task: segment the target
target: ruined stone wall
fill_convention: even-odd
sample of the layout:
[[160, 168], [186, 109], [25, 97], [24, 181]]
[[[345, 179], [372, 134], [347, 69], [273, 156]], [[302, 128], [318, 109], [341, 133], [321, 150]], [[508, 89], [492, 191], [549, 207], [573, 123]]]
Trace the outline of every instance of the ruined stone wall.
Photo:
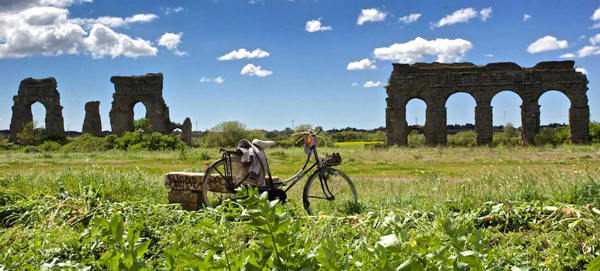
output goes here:
[[160, 133], [167, 134], [178, 128], [182, 129], [187, 145], [191, 144], [191, 122], [188, 118], [189, 125], [184, 124], [172, 123], [169, 116], [169, 110], [162, 96], [163, 82], [163, 75], [160, 73], [156, 74], [149, 74], [142, 76], [115, 76], [110, 79], [115, 87], [115, 92], [113, 96], [112, 108], [109, 114], [113, 134], [119, 135], [126, 132], [134, 130], [134, 105], [140, 102], [146, 107], [146, 114], [145, 118], [149, 119], [152, 126], [152, 130]]
[[565, 94], [572, 103], [569, 111], [570, 133], [569, 138], [572, 143], [587, 143], [589, 131], [589, 109], [587, 95], [587, 76], [575, 71], [573, 61], [560, 61], [558, 62], [540, 62], [532, 68], [523, 68], [514, 63], [491, 63], [481, 67], [470, 63], [441, 64], [437, 63], [393, 64], [393, 70], [386, 88], [387, 92], [386, 124], [388, 145], [407, 145], [407, 135], [411, 131], [406, 121], [406, 104], [413, 98], [421, 99], [427, 104], [426, 121], [423, 129], [426, 144], [431, 146], [447, 144], [446, 121], [446, 101], [452, 94], [460, 92], [468, 93], [476, 100], [475, 117], [475, 127], [476, 139], [478, 146], [492, 143], [492, 111], [491, 100], [498, 93], [505, 90], [513, 91], [520, 96], [523, 102], [521, 106], [522, 124], [523, 129], [522, 138], [524, 143], [531, 143], [539, 131], [540, 121], [540, 107], [537, 100], [544, 93], [553, 89]]
[[23, 125], [34, 120], [31, 109], [32, 104], [39, 102], [46, 108], [45, 124], [44, 128], [46, 133], [55, 133], [64, 134], [64, 121], [62, 113], [63, 108], [60, 103], [60, 95], [57, 89], [57, 83], [55, 79], [51, 77], [44, 79], [37, 79], [27, 78], [21, 81], [17, 95], [13, 97], [14, 103], [12, 110], [13, 114], [11, 119], [9, 140], [16, 143], [16, 134], [23, 132]]

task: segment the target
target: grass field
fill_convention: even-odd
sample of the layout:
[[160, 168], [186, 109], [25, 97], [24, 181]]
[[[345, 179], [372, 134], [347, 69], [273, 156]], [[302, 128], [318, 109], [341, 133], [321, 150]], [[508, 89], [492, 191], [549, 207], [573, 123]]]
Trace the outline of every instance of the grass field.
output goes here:
[[[302, 183], [291, 190], [291, 203], [283, 206], [268, 204], [258, 196], [213, 210], [186, 212], [168, 203], [161, 176], [168, 171], [201, 171], [205, 164], [220, 157], [215, 149], [190, 149], [183, 152], [114, 151], [91, 153], [67, 153], [53, 152], [30, 154], [12, 151], [0, 152], [0, 269], [81, 269], [88, 266], [93, 269], [134, 270], [145, 267], [152, 269], [239, 270], [275, 269], [374, 270], [390, 269], [401, 270], [444, 269], [475, 270], [581, 270], [598, 256], [600, 221], [600, 170], [600, 148], [596, 146], [568, 146], [556, 148], [370, 148], [345, 146], [319, 149], [320, 154], [340, 152], [344, 163], [339, 167], [354, 180], [359, 196], [359, 207], [337, 217], [307, 217], [300, 204]], [[272, 172], [283, 178], [293, 175], [303, 163], [303, 149], [275, 149], [268, 150]]]

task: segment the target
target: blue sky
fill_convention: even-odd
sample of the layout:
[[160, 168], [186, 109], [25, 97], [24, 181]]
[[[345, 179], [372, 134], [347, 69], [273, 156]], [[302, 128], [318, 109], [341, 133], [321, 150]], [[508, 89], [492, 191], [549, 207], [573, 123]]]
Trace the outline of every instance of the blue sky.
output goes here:
[[[12, 96], [16, 95], [20, 81], [27, 77], [40, 78], [55, 77], [58, 82], [66, 128], [81, 130], [85, 102], [99, 100], [103, 130], [110, 130], [109, 114], [114, 87], [109, 80], [113, 75], [137, 75], [160, 72], [164, 74], [164, 96], [172, 121], [181, 122], [188, 116], [199, 130], [207, 129], [224, 120], [238, 120], [247, 124], [249, 128], [280, 129], [302, 123], [321, 125], [327, 129], [344, 127], [373, 128], [385, 125], [385, 91], [383, 87], [391, 72], [391, 62], [467, 61], [477, 64], [510, 61], [529, 68], [539, 61], [572, 59], [585, 70], [590, 81], [588, 94], [592, 120], [600, 120], [600, 103], [597, 78], [600, 74], [600, 2], [595, 1], [425, 1], [239, 0], [154, 1], [150, 0], [1, 0], [0, 5], [0, 129], [8, 129], [11, 116]], [[541, 97], [541, 123], [567, 122], [569, 102], [563, 94], [550, 92]], [[510, 121], [520, 126], [520, 101], [516, 93], [500, 93], [493, 101], [495, 126]], [[474, 123], [474, 102], [468, 95], [456, 94], [448, 102], [448, 124]], [[410, 124], [423, 123], [425, 107], [421, 101], [410, 101], [406, 118]], [[44, 107], [36, 103], [33, 107], [34, 118], [43, 126]], [[143, 106], [137, 105], [135, 118], [143, 117]], [[375, 48], [385, 48], [377, 54]]]

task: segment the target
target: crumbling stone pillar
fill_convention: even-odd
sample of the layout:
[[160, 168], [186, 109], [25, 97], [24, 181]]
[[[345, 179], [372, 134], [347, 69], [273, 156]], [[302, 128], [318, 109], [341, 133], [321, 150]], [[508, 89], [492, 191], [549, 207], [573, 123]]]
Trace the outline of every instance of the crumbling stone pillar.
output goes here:
[[475, 108], [475, 132], [476, 142], [477, 146], [481, 146], [488, 145], [492, 143], [493, 135], [493, 118], [492, 107], [489, 103], [480, 105], [478, 104]]
[[9, 140], [16, 143], [16, 135], [23, 131], [23, 125], [33, 120], [31, 109], [31, 105], [38, 101], [46, 108], [45, 127], [45, 133], [53, 133], [64, 134], [64, 120], [62, 114], [63, 107], [60, 104], [60, 95], [57, 89], [57, 83], [55, 79], [51, 77], [44, 79], [37, 79], [27, 78], [21, 81], [17, 95], [13, 97], [14, 104], [12, 108], [13, 114], [11, 119]]
[[188, 145], [191, 145], [192, 143], [192, 124], [190, 118], [186, 118], [182, 126], [183, 141]]
[[[431, 110], [426, 110], [426, 125], [432, 125], [432, 127], [426, 127], [425, 130], [427, 132], [426, 137], [425, 144], [428, 146], [447, 145], [447, 111], [445, 105], [440, 101], [436, 101], [431, 104]], [[430, 106], [428, 103], [428, 109]]]
[[533, 104], [524, 100], [521, 106], [522, 124], [522, 144], [525, 145], [530, 144], [534, 144], [535, 136], [539, 133], [540, 129], [540, 107], [537, 103]]
[[102, 133], [102, 128], [101, 119], [99, 111], [99, 107], [100, 103], [99, 101], [93, 101], [86, 103], [85, 108], [86, 113], [82, 129], [83, 133], [91, 134], [99, 137]]
[[569, 117], [570, 133], [569, 137], [570, 143], [575, 144], [585, 144], [589, 143], [589, 105], [572, 105], [569, 111]]

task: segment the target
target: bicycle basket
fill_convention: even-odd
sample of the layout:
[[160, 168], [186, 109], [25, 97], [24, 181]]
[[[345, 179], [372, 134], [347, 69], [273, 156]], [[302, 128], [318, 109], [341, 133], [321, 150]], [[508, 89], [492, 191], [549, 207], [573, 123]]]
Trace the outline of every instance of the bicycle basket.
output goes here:
[[339, 153], [333, 153], [331, 154], [326, 154], [325, 158], [323, 160], [323, 165], [328, 166], [337, 166], [341, 164], [342, 163], [342, 159]]

